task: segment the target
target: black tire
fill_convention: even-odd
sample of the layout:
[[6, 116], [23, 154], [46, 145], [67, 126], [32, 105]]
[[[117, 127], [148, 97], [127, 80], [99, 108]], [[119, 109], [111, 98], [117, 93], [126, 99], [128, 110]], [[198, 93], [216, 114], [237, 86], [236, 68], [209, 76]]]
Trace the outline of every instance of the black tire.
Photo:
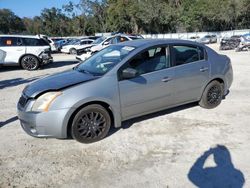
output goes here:
[[77, 50], [75, 48], [71, 48], [69, 51], [70, 54], [76, 55], [77, 54]]
[[223, 96], [223, 84], [217, 81], [211, 81], [206, 87], [199, 102], [199, 105], [204, 108], [209, 109], [215, 108], [216, 107], [221, 103]]
[[36, 57], [32, 55], [26, 55], [23, 57], [22, 58], [20, 62], [22, 68], [29, 71], [36, 70], [39, 68], [40, 64], [40, 63], [37, 57]]
[[240, 46], [239, 48], [238, 46], [235, 50], [236, 52], [240, 52], [241, 50]]
[[103, 106], [95, 104], [84, 107], [74, 117], [71, 129], [71, 134], [73, 138], [79, 142], [84, 143], [91, 143], [96, 142], [106, 137], [110, 129], [111, 124], [111, 120], [110, 116], [108, 112]]

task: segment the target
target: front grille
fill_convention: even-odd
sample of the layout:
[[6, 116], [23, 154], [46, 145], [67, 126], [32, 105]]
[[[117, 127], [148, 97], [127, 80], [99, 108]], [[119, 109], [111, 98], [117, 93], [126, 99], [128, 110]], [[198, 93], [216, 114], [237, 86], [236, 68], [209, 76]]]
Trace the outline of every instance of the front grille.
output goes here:
[[18, 103], [19, 103], [21, 107], [25, 107], [26, 103], [27, 105], [28, 99], [26, 96], [22, 95], [20, 98]]

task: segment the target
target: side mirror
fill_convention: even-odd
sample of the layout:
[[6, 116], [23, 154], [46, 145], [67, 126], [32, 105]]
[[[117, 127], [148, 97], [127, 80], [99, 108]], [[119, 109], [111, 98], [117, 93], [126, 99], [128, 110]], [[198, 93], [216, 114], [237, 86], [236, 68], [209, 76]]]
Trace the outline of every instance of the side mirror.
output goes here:
[[102, 44], [105, 46], [111, 44], [107, 41]]
[[129, 79], [134, 78], [138, 76], [138, 74], [137, 70], [136, 70], [132, 68], [127, 68], [123, 70], [122, 73], [122, 78], [127, 79]]

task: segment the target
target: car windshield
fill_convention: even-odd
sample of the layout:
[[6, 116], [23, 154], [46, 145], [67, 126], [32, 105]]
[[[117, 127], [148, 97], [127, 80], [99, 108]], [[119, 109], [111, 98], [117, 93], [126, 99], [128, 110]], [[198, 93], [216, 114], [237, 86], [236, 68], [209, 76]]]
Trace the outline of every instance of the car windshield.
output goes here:
[[95, 54], [74, 68], [76, 71], [92, 74], [97, 76], [101, 76], [103, 75], [109, 71], [123, 59], [131, 52], [135, 49], [135, 47], [127, 46], [120, 46], [116, 45], [114, 46], [110, 46], [106, 48]]
[[97, 39], [91, 44], [99, 44], [106, 39], [104, 38], [106, 37], [101, 37]]

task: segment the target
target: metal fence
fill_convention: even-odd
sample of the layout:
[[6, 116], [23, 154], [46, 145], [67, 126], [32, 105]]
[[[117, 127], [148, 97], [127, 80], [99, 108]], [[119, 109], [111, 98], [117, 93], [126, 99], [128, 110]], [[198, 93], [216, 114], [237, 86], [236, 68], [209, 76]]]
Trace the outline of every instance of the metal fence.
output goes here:
[[235, 35], [241, 35], [245, 34], [250, 33], [250, 29], [246, 29], [244, 30], [233, 30], [229, 31], [211, 32], [201, 32], [183, 33], [177, 33], [159, 34], [151, 34], [141, 35], [145, 38], [155, 38], [164, 39], [168, 38], [185, 39], [190, 39], [192, 37], [197, 36], [201, 38], [202, 37], [206, 35], [216, 35], [218, 39], [220, 39], [224, 37], [229, 37]]
[[[241, 35], [249, 33], [250, 35], [250, 29], [245, 29], [243, 30], [232, 30], [228, 31], [210, 32], [199, 32], [181, 33], [176, 33], [158, 34], [147, 34], [141, 35], [145, 38], [162, 39], [170, 38], [177, 39], [189, 39], [192, 37], [196, 37], [196, 36], [200, 37], [200, 38], [205, 36], [206, 35], [216, 35], [218, 39], [219, 42], [221, 38], [225, 37], [229, 37], [235, 35]], [[110, 33], [96, 33], [96, 36], [109, 36], [112, 34]]]

